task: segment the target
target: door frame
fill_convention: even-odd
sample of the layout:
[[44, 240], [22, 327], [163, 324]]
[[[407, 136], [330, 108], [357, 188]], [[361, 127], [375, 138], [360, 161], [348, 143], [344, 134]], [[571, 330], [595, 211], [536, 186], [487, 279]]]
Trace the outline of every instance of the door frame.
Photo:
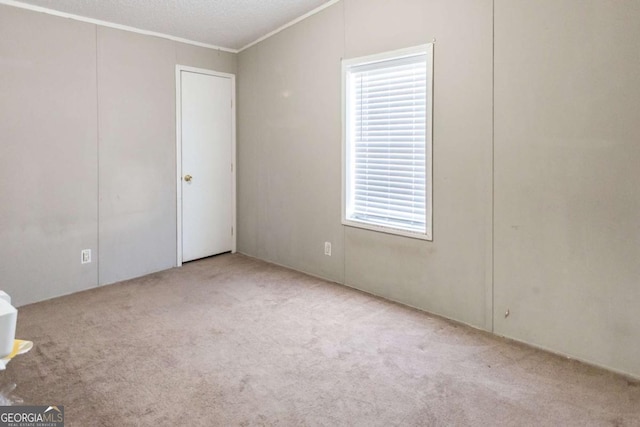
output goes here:
[[181, 65], [176, 65], [176, 197], [177, 204], [176, 207], [177, 219], [176, 230], [176, 242], [177, 250], [176, 267], [182, 266], [182, 157], [181, 94], [181, 74], [183, 71], [230, 79], [231, 87], [231, 162], [232, 202], [232, 253], [236, 252], [237, 233], [236, 220], [236, 194], [237, 190], [236, 167], [236, 128], [235, 75], [211, 70]]

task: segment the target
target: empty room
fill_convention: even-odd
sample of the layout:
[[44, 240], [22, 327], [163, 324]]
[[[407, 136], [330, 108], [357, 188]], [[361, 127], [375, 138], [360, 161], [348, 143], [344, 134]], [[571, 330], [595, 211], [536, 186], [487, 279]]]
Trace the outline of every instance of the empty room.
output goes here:
[[640, 0], [0, 0], [0, 362], [0, 425], [42, 426], [640, 426]]

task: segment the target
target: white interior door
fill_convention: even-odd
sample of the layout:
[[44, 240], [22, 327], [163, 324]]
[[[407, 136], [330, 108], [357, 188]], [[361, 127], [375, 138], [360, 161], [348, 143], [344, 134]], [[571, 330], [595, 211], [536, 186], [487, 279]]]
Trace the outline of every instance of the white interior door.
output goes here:
[[178, 139], [181, 146], [181, 166], [180, 188], [181, 198], [181, 216], [181, 230], [178, 234], [181, 245], [182, 258], [179, 263], [235, 250], [235, 240], [233, 233], [235, 210], [235, 182], [233, 178], [234, 144], [234, 122], [232, 103], [234, 87], [233, 77], [228, 75], [216, 75], [182, 69], [178, 69], [179, 99], [180, 118]]

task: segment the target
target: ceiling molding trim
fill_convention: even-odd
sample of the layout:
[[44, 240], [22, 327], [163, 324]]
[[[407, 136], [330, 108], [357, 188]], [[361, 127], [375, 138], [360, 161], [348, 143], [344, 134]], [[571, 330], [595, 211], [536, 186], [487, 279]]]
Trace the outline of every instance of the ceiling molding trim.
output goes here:
[[67, 13], [51, 9], [11, 0], [0, 0], [0, 5], [6, 5], [38, 12], [88, 23], [135, 33], [167, 39], [174, 41], [201, 47], [222, 51], [233, 53], [238, 53], [238, 50], [209, 44], [190, 40], [165, 34], [109, 22]]
[[286, 29], [311, 16], [316, 14], [329, 7], [337, 3], [342, 0], [330, 0], [330, 1], [293, 20], [276, 29], [252, 42], [237, 50], [237, 54], [255, 45]]

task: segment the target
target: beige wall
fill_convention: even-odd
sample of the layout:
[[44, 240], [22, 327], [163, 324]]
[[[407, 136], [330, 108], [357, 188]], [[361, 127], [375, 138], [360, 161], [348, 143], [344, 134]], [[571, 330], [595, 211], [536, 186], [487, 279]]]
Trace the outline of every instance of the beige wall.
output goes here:
[[[314, 274], [547, 349], [640, 377], [640, 291], [640, 232], [637, 221], [640, 216], [640, 126], [636, 117], [640, 107], [640, 9], [636, 1], [480, 1], [344, 0], [239, 54], [239, 251]], [[429, 42], [435, 37], [434, 136], [434, 241], [429, 243], [340, 225], [341, 171], [340, 60]], [[333, 257], [323, 255], [323, 241], [333, 241]]]
[[[640, 376], [640, 132], [640, 4], [637, 0], [609, 2], [599, 0], [581, 1], [556, 0], [520, 1], [496, 0], [495, 30], [495, 332], [614, 369]], [[508, 308], [511, 313], [507, 319], [503, 315]]]
[[[240, 251], [277, 263], [340, 282], [344, 280], [344, 262], [343, 228], [340, 224], [340, 98], [340, 58], [343, 52], [342, 8], [333, 6], [262, 42], [239, 56], [238, 93], [238, 246]], [[332, 241], [333, 257], [323, 255], [325, 241]]]
[[97, 249], [97, 143], [95, 26], [84, 23], [54, 19], [46, 15], [33, 13], [0, 5], [0, 288], [9, 293], [18, 305], [88, 288], [97, 284], [97, 263], [80, 265], [80, 251], [85, 248]]
[[[99, 275], [101, 283], [109, 283], [172, 267], [176, 262], [176, 208], [175, 175], [170, 172], [175, 169], [175, 123], [174, 92], [169, 89], [175, 83], [175, 56], [166, 54], [172, 51], [172, 41], [107, 28], [98, 27], [98, 106], [100, 139], [99, 156], [99, 225]], [[139, 58], [144, 58], [142, 67]]]
[[[492, 1], [395, 1], [348, 0], [339, 3], [239, 54], [239, 247], [240, 251], [484, 328], [490, 328], [491, 310], [487, 311], [491, 281], [491, 197]], [[434, 128], [434, 241], [430, 242], [341, 226], [341, 88], [340, 60], [429, 42], [437, 38], [435, 49]], [[332, 241], [333, 256], [324, 256], [324, 241]]]
[[[56, 17], [6, 6], [0, 6], [0, 136], [0, 287], [12, 295], [16, 304], [21, 305], [172, 267], [176, 264], [175, 137], [175, 65], [180, 64], [236, 73], [236, 55]], [[93, 249], [93, 263], [80, 265], [80, 251], [85, 248]]]
[[345, 227], [345, 278], [346, 284], [484, 329], [491, 329], [490, 295], [491, 287], [491, 148], [492, 126], [491, 106], [492, 98], [492, 1], [475, 0], [387, 1], [347, 0], [343, 4], [345, 16], [345, 57], [349, 58], [411, 46], [436, 40], [434, 48], [434, 111], [433, 151], [434, 180], [433, 242], [410, 239]]

